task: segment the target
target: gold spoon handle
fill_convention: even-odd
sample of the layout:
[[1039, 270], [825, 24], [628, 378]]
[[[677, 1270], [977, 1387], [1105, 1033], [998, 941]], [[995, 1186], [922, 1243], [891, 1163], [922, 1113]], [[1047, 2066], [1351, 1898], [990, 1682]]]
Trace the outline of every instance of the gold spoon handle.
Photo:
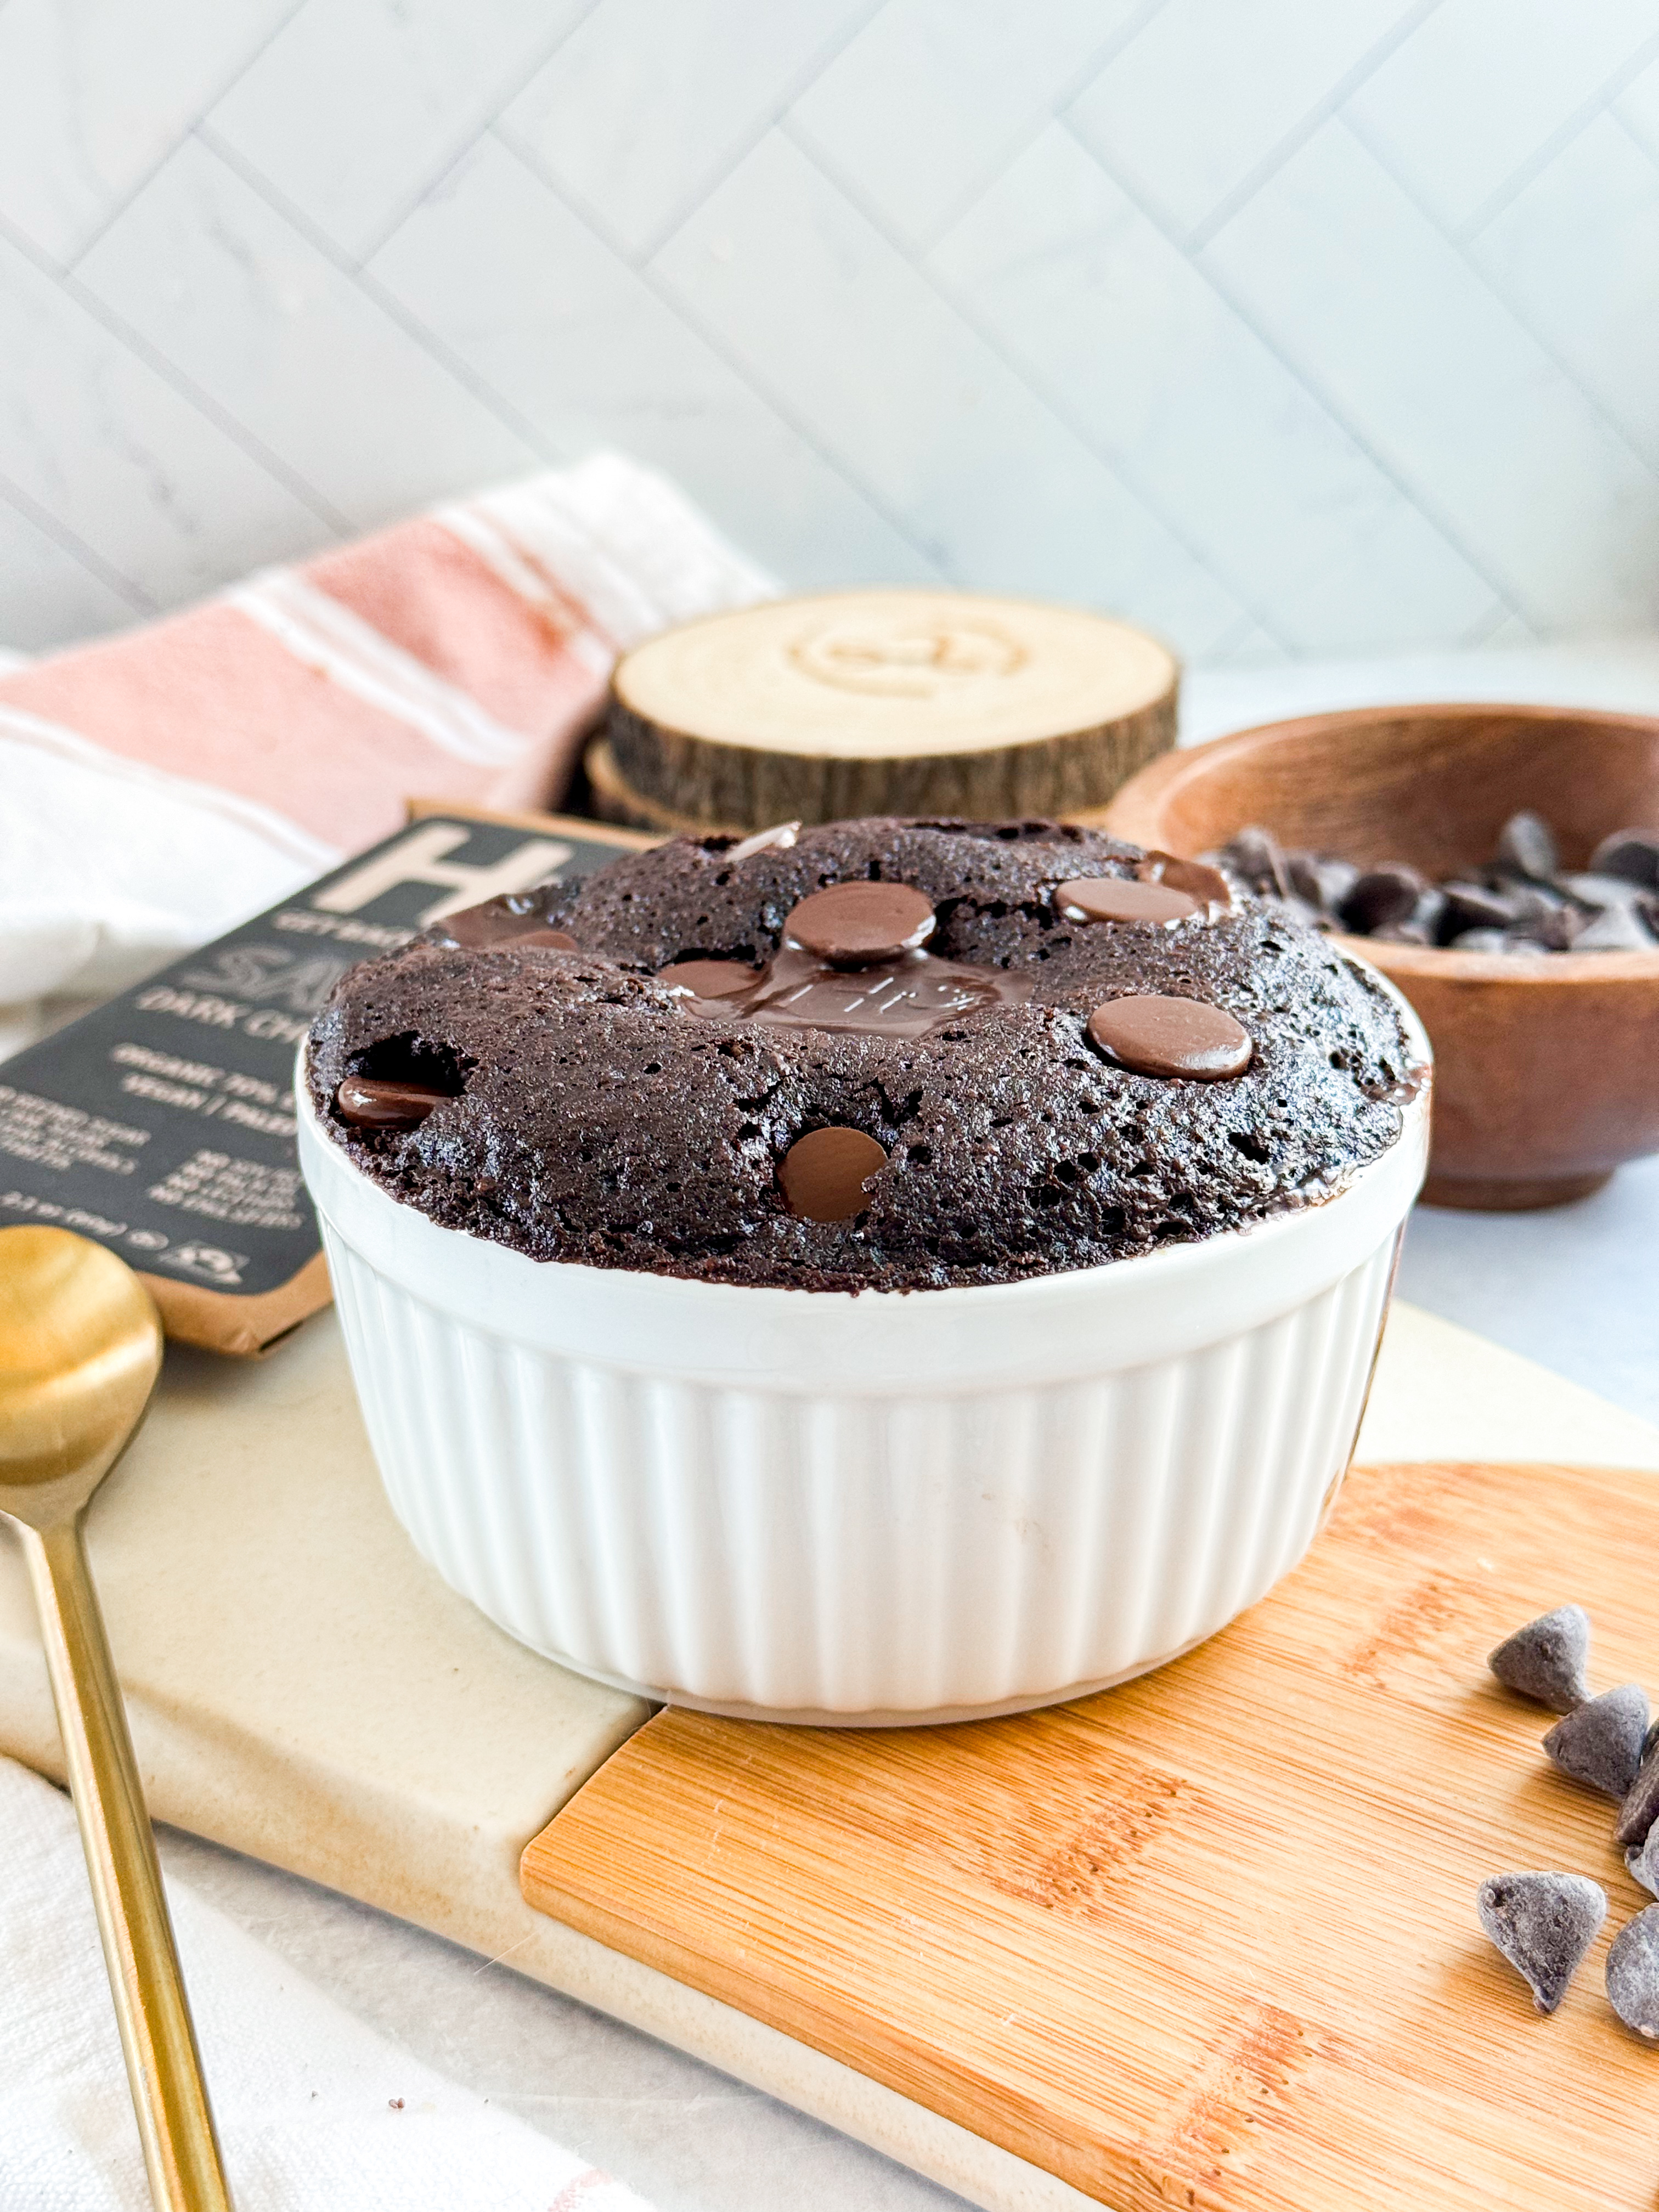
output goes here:
[[230, 2212], [230, 2203], [136, 1760], [76, 1516], [38, 1530], [18, 1523], [36, 1600], [72, 1798], [76, 1810], [153, 2199], [158, 2212]]

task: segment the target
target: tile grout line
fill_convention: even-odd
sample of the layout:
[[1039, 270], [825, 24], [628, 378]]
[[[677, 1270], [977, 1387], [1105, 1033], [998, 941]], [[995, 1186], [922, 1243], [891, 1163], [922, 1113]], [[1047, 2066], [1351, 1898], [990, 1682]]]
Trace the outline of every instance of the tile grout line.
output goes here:
[[[543, 460], [560, 459], [544, 433], [525, 419], [418, 319], [368, 269], [353, 267], [349, 257], [264, 178], [204, 124], [193, 131], [197, 141], [318, 253], [448, 375]], [[355, 526], [348, 525], [348, 536], [361, 534]]]
[[167, 164], [185, 140], [254, 65], [307, 3], [307, 0], [294, 0], [284, 14], [213, 89], [168, 146], [62, 264], [66, 272], [73, 272]]
[[576, 17], [520, 64], [510, 85], [498, 86], [468, 124], [466, 132], [425, 174], [419, 185], [405, 194], [390, 218], [384, 220], [368, 244], [352, 252], [352, 273], [361, 273], [498, 123], [501, 113], [576, 33], [601, 4], [601, 0], [585, 0]]
[[[696, 311], [667, 288], [649, 265], [635, 269], [607, 239], [598, 242], [634, 275], [658, 302], [682, 321], [732, 373], [748, 392], [786, 426], [807, 450], [939, 575], [953, 583], [960, 580], [941, 552], [920, 541], [912, 528], [832, 452], [825, 447], [809, 427], [744, 362]], [[514, 140], [497, 132], [495, 137], [505, 151], [571, 213], [582, 220], [582, 206]]]
[[[1659, 32], [1644, 40], [1587, 100], [1565, 119], [1474, 213], [1455, 227], [1439, 226], [1459, 245], [1472, 240], [1553, 163], [1556, 158], [1602, 113], [1610, 113], [1613, 102], [1659, 53]], [[1382, 159], [1367, 143], [1375, 158]]]
[[1316, 383], [1307, 369], [1280, 345], [1209, 263], [1187, 252], [1179, 237], [1168, 227], [1157, 209], [1142, 199], [1131, 182], [1110, 168], [1094, 148], [1080, 138], [1066, 118], [1056, 118], [1084, 153], [1124, 193], [1175, 251], [1182, 255], [1221, 301], [1310, 398], [1351, 441], [1413, 510], [1420, 515], [1509, 611], [1529, 620], [1509, 586], [1492, 574], [1485, 559], [1464, 542], [1461, 532], [1451, 520], [1425, 502], [1419, 492], [1375, 446], [1343, 406]]
[[699, 183], [690, 188], [681, 206], [637, 247], [629, 246], [617, 236], [598, 208], [572, 185], [555, 180], [537, 151], [513, 125], [498, 119], [493, 127], [497, 140], [514, 151], [538, 179], [548, 185], [626, 265], [641, 273], [753, 152], [807, 87], [842, 54], [884, 9], [887, 0], [867, 0], [863, 11], [838, 38], [826, 40], [792, 76], [787, 86], [740, 139]]
[[[1440, 8], [1443, 0], [1418, 0], [1358, 62], [1351, 66], [1276, 146], [1194, 226], [1184, 244], [1188, 253], [1195, 256], [1343, 105], [1345, 101]], [[1085, 146], [1090, 143], [1077, 133]]]
[[897, 246], [875, 210], [826, 172], [809, 147], [803, 146], [785, 125], [781, 133], [832, 189], [838, 191], [952, 315], [991, 352], [1022, 389], [1071, 439], [1111, 474], [1123, 489], [1160, 526], [1209, 580], [1225, 592], [1247, 616], [1287, 652], [1293, 649], [1279, 634], [1273, 620], [1212, 565], [1210, 557], [1190, 539], [1183, 526], [1170, 519], [1158, 501], [1141, 486], [1120, 454], [1097, 441], [1093, 433], [1073, 417], [1067, 406], [1012, 355], [1000, 337], [985, 325], [933, 270], [910, 260]]
[[1583, 383], [1568, 361], [1558, 351], [1553, 341], [1535, 329], [1528, 317], [1500, 289], [1497, 280], [1477, 263], [1468, 244], [1456, 234], [1443, 229], [1413, 187], [1381, 151], [1370, 143], [1352, 118], [1345, 116], [1338, 119], [1415, 210], [1429, 222], [1475, 280], [1559, 371], [1605, 429], [1659, 489], [1659, 465], [1640, 452], [1598, 396]]
[[[1011, 133], [998, 157], [982, 165], [945, 212], [905, 251], [907, 258], [928, 255], [1043, 131], [1064, 107], [1070, 105], [1105, 67], [1129, 46], [1166, 6], [1169, 0], [1142, 0], [1137, 13], [1091, 52], [1091, 55], [1064, 78], [1035, 116]], [[842, 168], [810, 134], [802, 140], [799, 121], [790, 134], [797, 144], [812, 148], [816, 161], [836, 182], [841, 180]]]
[[142, 586], [117, 569], [61, 520], [7, 474], [0, 473], [0, 495], [18, 513], [130, 605], [136, 614], [155, 616], [164, 611], [161, 603]]
[[355, 535], [349, 521], [244, 425], [106, 304], [76, 272], [64, 270], [51, 261], [4, 217], [0, 216], [0, 236], [52, 282], [59, 291], [174, 392], [222, 432], [338, 538]]

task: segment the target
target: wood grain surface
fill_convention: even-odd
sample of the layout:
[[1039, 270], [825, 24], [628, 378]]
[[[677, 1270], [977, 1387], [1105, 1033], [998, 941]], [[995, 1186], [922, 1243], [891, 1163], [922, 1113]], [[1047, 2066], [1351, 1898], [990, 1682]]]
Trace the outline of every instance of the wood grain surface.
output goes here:
[[[884, 1732], [795, 1730], [665, 1710], [621, 1747], [524, 1853], [524, 1893], [543, 1911], [817, 2047], [1123, 2212], [1173, 2204], [1233, 2212], [1425, 2212], [1446, 2205], [1547, 2212], [1652, 2212], [1659, 2186], [1659, 2054], [1620, 2027], [1602, 1990], [1607, 1944], [1646, 1899], [1612, 1847], [1613, 1805], [1558, 1776], [1538, 1747], [1551, 1716], [1504, 1694], [1485, 1673], [1484, 1653], [1522, 1620], [1567, 1599], [1586, 1603], [1595, 1621], [1594, 1686], [1659, 1677], [1659, 1611], [1653, 1600], [1659, 1487], [1651, 1475], [1558, 1468], [1414, 1465], [1354, 1471], [1310, 1560], [1270, 1598], [1204, 1647], [1153, 1675], [1072, 1706], [987, 1723]], [[1474, 1894], [1486, 1874], [1545, 1867], [1588, 1872], [1609, 1891], [1609, 1920], [1557, 2015], [1547, 2020], [1477, 1927]]]
[[1142, 631], [1083, 610], [976, 593], [884, 588], [787, 599], [702, 618], [660, 634], [624, 656], [616, 668], [596, 793], [609, 775], [619, 809], [653, 825], [756, 828], [789, 818], [814, 823], [870, 814], [951, 814], [981, 819], [1063, 814], [1104, 804], [1128, 776], [1174, 743], [1179, 666], [1167, 648]]

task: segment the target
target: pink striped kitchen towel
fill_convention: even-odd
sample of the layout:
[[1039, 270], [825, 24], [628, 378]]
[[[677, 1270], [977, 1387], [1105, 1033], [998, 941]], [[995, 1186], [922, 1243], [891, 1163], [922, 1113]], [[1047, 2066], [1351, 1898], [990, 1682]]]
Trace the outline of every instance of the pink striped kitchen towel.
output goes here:
[[33, 663], [7, 661], [0, 606], [0, 1060], [91, 1000], [122, 989], [398, 827], [409, 795], [514, 807], [557, 803], [617, 653], [673, 622], [766, 596], [772, 587], [667, 483], [619, 456], [604, 455], [446, 506], [303, 565], [266, 571], [200, 606], [150, 626]]
[[517, 808], [550, 804], [561, 793], [617, 654], [672, 622], [765, 595], [769, 586], [666, 482], [617, 456], [600, 455], [567, 472], [551, 472], [449, 505], [297, 567], [266, 570], [207, 604], [152, 626], [47, 659], [0, 678], [0, 707], [66, 728], [112, 754], [256, 801], [337, 849], [351, 850], [396, 829], [409, 793]]

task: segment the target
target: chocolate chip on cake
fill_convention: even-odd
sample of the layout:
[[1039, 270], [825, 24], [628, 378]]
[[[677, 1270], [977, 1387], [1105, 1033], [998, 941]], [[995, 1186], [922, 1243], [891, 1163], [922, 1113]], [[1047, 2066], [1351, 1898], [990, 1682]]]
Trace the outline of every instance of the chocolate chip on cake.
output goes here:
[[748, 964], [734, 961], [710, 960], [693, 957], [677, 961], [659, 970], [659, 979], [674, 991], [706, 1000], [716, 1000], [739, 994], [752, 988], [760, 972]]
[[1189, 918], [1201, 911], [1199, 900], [1169, 884], [1109, 877], [1069, 879], [1055, 886], [1053, 895], [1054, 911], [1065, 920], [1083, 924], [1133, 922], [1167, 923]]
[[1610, 2002], [1624, 2024], [1647, 2040], [1659, 2040], [1659, 1904], [1644, 1909], [1623, 1929], [1609, 1948], [1606, 1968], [1606, 1986]]
[[1480, 1922], [1492, 1943], [1528, 1983], [1539, 2012], [1550, 2014], [1559, 2006], [1574, 1973], [1604, 1923], [1607, 1908], [1606, 1894], [1596, 1882], [1571, 1872], [1541, 1871], [1504, 1874], [1482, 1882], [1476, 1899]]
[[1542, 1740], [1547, 1756], [1566, 1775], [1623, 1802], [1637, 1781], [1650, 1715], [1647, 1697], [1638, 1686], [1626, 1684], [1584, 1702], [1553, 1727]]
[[348, 1077], [338, 1085], [333, 1103], [343, 1119], [355, 1126], [374, 1129], [404, 1129], [416, 1127], [446, 1101], [449, 1093], [412, 1083]]
[[1253, 1048], [1248, 1030], [1223, 1009], [1200, 1001], [1164, 996], [1126, 996], [1098, 1006], [1090, 1017], [1087, 1031], [1095, 1042], [1121, 1065], [1137, 1073], [1163, 1078], [1210, 1081], [1237, 1077], [1249, 1066]]
[[1571, 1712], [1589, 1698], [1587, 1670], [1591, 1626], [1583, 1607], [1568, 1603], [1526, 1624], [1489, 1654], [1488, 1668], [1504, 1686], [1561, 1713]]
[[802, 826], [799, 818], [769, 826], [752, 833], [728, 848], [725, 857], [732, 863], [740, 863], [763, 852], [772, 849], [787, 849], [795, 844]]
[[1153, 849], [1137, 865], [1136, 876], [1142, 882], [1160, 884], [1188, 895], [1200, 907], [1210, 908], [1212, 918], [1231, 908], [1234, 902], [1232, 886], [1220, 869], [1207, 863]]
[[[1206, 862], [1175, 864], [1092, 830], [1054, 823], [878, 821], [812, 826], [748, 852], [726, 836], [677, 839], [623, 856], [588, 878], [514, 896], [511, 934], [463, 947], [450, 921], [346, 975], [313, 1030], [307, 1080], [330, 1139], [400, 1204], [534, 1258], [770, 1287], [921, 1290], [1009, 1281], [1107, 1263], [1243, 1228], [1319, 1201], [1397, 1140], [1413, 1066], [1394, 1001], [1334, 945], [1240, 889], [1222, 900]], [[1091, 1012], [1134, 1000], [1176, 1000], [1178, 1019], [1217, 1021], [1227, 1048], [1176, 1079], [1147, 1080], [1084, 1033]], [[777, 1170], [801, 1133], [829, 1128], [863, 1133], [894, 1160], [859, 1199], [856, 1231], [794, 1211]], [[1171, 927], [1074, 924], [1054, 911], [1055, 884], [1103, 880], [1163, 885], [1198, 901], [1203, 913]], [[426, 1085], [466, 1104], [400, 1127], [350, 1123], [333, 1106], [340, 1083], [359, 1076]], [[580, 951], [553, 951], [522, 939], [536, 929], [567, 933]]]
[[933, 933], [936, 916], [932, 901], [902, 883], [856, 882], [835, 885], [808, 896], [791, 910], [783, 927], [786, 941], [836, 965], [859, 965], [894, 959], [905, 952], [920, 949]]
[[854, 1218], [867, 1206], [870, 1182], [889, 1164], [886, 1150], [867, 1133], [851, 1127], [840, 1127], [816, 1129], [795, 1141], [779, 1165], [778, 1177], [793, 1213], [809, 1220], [828, 1224]]

